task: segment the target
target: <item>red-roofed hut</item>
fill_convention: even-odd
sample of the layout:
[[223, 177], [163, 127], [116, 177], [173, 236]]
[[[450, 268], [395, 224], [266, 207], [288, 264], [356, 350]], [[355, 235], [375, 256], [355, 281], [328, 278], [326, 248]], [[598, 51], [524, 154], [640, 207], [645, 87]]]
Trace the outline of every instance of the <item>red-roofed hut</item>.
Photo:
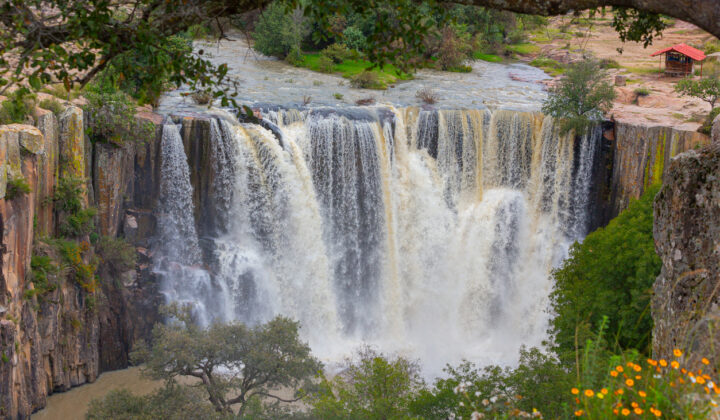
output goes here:
[[702, 71], [702, 62], [705, 58], [705, 55], [702, 51], [682, 43], [655, 52], [650, 56], [655, 56], [665, 54], [665, 73], [674, 76], [686, 76], [692, 74], [693, 70], [693, 63], [698, 60], [701, 64], [701, 73]]

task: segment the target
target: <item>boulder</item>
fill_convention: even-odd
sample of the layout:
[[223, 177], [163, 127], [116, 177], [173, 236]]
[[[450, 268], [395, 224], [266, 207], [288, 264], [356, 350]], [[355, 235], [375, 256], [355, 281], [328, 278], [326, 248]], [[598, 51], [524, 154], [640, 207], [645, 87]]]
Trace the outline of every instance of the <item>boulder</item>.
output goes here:
[[654, 321], [653, 340], [653, 353], [658, 358], [671, 358], [673, 349], [679, 348], [687, 351], [688, 362], [692, 368], [706, 368], [699, 362], [703, 356], [711, 360], [711, 366], [717, 366], [720, 360], [716, 349], [720, 348], [720, 295], [718, 291], [720, 287], [720, 143], [714, 143], [702, 149], [681, 154], [672, 161], [664, 178], [664, 186], [655, 198], [653, 232], [657, 252], [663, 263], [661, 272], [655, 283], [652, 301], [652, 313]]
[[628, 76], [619, 74], [615, 76], [615, 86], [625, 86], [627, 81], [627, 77]]

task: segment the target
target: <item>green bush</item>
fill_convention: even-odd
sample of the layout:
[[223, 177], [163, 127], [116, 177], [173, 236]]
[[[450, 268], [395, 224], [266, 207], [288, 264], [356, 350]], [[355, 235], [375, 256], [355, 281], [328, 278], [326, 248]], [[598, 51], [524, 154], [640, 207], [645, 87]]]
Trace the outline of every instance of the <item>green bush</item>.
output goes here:
[[290, 64], [297, 67], [301, 66], [303, 64], [304, 58], [302, 53], [299, 47], [293, 46], [288, 54], [284, 59]]
[[7, 99], [0, 104], [0, 124], [25, 123], [32, 119], [32, 115], [36, 106], [37, 96], [31, 93], [29, 89], [21, 87], [9, 94]]
[[136, 259], [136, 252], [135, 248], [122, 238], [117, 238], [109, 236], [102, 236], [95, 246], [95, 250], [100, 258], [102, 263], [108, 265], [112, 272], [117, 273], [122, 273], [130, 270], [135, 267]]
[[33, 284], [33, 289], [27, 290], [24, 294], [24, 298], [29, 299], [36, 295], [40, 300], [46, 294], [57, 289], [57, 283], [53, 281], [52, 276], [56, 274], [59, 270], [58, 265], [48, 256], [43, 256], [33, 255], [31, 258], [31, 270], [29, 279]]
[[281, 58], [285, 58], [292, 49], [301, 45], [302, 40], [309, 31], [308, 26], [305, 22], [301, 12], [295, 11], [288, 14], [284, 4], [280, 1], [276, 1], [271, 3], [262, 13], [255, 25], [255, 30], [253, 34], [254, 42], [253, 48], [265, 55]]
[[385, 89], [385, 85], [383, 84], [376, 72], [366, 70], [352, 77], [350, 81], [351, 86], [355, 88], [374, 89]]
[[142, 143], [151, 139], [155, 133], [153, 125], [148, 122], [141, 122], [135, 118], [136, 106], [129, 96], [121, 91], [99, 85], [92, 85], [85, 93], [87, 104], [83, 108], [87, 116], [87, 133], [92, 142], [108, 142], [120, 146], [127, 140]]
[[81, 210], [83, 205], [82, 198], [84, 191], [84, 187], [85, 179], [74, 177], [61, 177], [56, 185], [53, 197], [53, 201], [57, 210], [59, 210], [70, 213], [74, 213]]
[[409, 408], [414, 395], [423, 385], [418, 366], [404, 358], [389, 359], [365, 347], [359, 352], [357, 361], [349, 363], [342, 373], [331, 379], [323, 377], [319, 385], [319, 390], [308, 397], [312, 407], [311, 411], [313, 418], [326, 419], [398, 419], [409, 418]]
[[712, 131], [713, 123], [715, 119], [720, 113], [720, 107], [713, 108], [704, 121], [702, 125], [698, 130], [699, 132], [710, 135]]
[[437, 64], [441, 70], [467, 72], [471, 70], [468, 66], [464, 66], [464, 62], [471, 58], [472, 51], [473, 49], [466, 33], [460, 31], [452, 26], [447, 26], [441, 30], [441, 38], [439, 48], [437, 54]]
[[7, 182], [5, 197], [6, 200], [11, 200], [24, 194], [31, 192], [31, 188], [24, 178], [20, 177], [9, 179]]
[[335, 65], [332, 59], [324, 55], [321, 55], [318, 60], [317, 62], [317, 66], [318, 70], [319, 71], [323, 73], [332, 73], [334, 70]]
[[353, 54], [345, 45], [336, 43], [329, 46], [321, 51], [321, 56], [327, 57], [332, 60], [332, 63], [339, 64], [346, 60], [352, 58]]
[[126, 389], [113, 390], [101, 399], [93, 399], [90, 404], [85, 419], [90, 420], [127, 419], [190, 419], [231, 420], [232, 416], [225, 414], [219, 413], [208, 403], [202, 390], [191, 387], [177, 386], [165, 386], [145, 396], [136, 396]]
[[604, 113], [611, 108], [615, 95], [614, 88], [606, 79], [607, 74], [597, 61], [585, 60], [570, 65], [558, 84], [548, 89], [548, 96], [543, 103], [542, 110], [546, 115], [550, 115], [558, 120], [561, 134], [565, 134], [571, 131], [578, 135], [586, 133], [592, 125], [600, 122], [604, 118]]
[[132, 50], [117, 57], [94, 79], [88, 90], [96, 92], [100, 91], [108, 94], [121, 91], [143, 104], [151, 104], [157, 107], [160, 96], [172, 86], [178, 84], [171, 80], [170, 63], [193, 52], [191, 39], [180, 36], [171, 36], [162, 39], [157, 47], [146, 47], [150, 51], [142, 51]]
[[649, 88], [645, 87], [639, 87], [635, 89], [634, 92], [637, 96], [648, 96], [651, 92], [651, 90]]
[[45, 99], [40, 102], [38, 106], [43, 109], [50, 111], [57, 116], [58, 116], [64, 111], [65, 107], [61, 102], [55, 99]]
[[97, 213], [96, 208], [88, 208], [86, 209], [82, 209], [74, 213], [67, 215], [65, 220], [59, 224], [59, 230], [60, 234], [65, 237], [81, 237], [90, 233], [95, 229], [94, 218]]
[[347, 26], [343, 32], [343, 43], [350, 49], [363, 52], [366, 48], [367, 40], [363, 33], [358, 27], [354, 26]]
[[648, 189], [639, 200], [632, 201], [628, 208], [606, 226], [588, 235], [583, 241], [572, 246], [569, 256], [553, 274], [555, 284], [550, 296], [552, 310], [556, 315], [552, 321], [550, 329], [558, 354], [562, 355], [574, 352], [577, 343], [581, 344], [599, 328], [604, 316], [608, 316], [608, 334], [623, 348], [635, 348], [649, 354], [653, 323], [650, 314], [650, 300], [652, 286], [660, 272], [661, 262], [655, 251], [652, 231], [653, 225], [653, 199], [658, 190], [658, 185]]

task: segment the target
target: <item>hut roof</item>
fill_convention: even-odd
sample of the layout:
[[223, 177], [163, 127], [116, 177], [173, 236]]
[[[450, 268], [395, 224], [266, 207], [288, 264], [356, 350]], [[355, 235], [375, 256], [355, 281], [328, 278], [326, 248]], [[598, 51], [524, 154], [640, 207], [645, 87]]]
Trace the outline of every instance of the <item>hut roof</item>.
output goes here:
[[657, 51], [650, 56], [655, 56], [672, 51], [678, 52], [691, 58], [697, 61], [702, 61], [706, 57], [704, 53], [697, 49], [682, 43], [676, 45]]

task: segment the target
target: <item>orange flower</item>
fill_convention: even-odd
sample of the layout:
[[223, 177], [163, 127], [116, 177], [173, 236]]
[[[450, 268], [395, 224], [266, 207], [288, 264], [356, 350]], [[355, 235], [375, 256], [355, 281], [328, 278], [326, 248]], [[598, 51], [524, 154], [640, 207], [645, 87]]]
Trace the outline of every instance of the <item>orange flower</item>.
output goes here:
[[626, 408], [623, 408], [621, 412], [623, 416], [628, 416], [630, 414], [630, 410]]
[[601, 391], [601, 393], [606, 395], [608, 394], [608, 390], [606, 388], [602, 388]]
[[652, 359], [647, 359], [647, 363], [652, 366], [657, 366], [657, 361], [656, 361]]
[[702, 385], [703, 384], [706, 382], [705, 378], [701, 376], [697, 376], [696, 378], [697, 382], [698, 383]]
[[639, 406], [637, 402], [632, 402], [631, 405], [633, 408], [637, 408]]
[[619, 412], [618, 409], [613, 409], [613, 413], [616, 415], [618, 415]]
[[620, 390], [615, 391], [617, 395], [622, 395], [624, 394], [624, 390], [622, 389], [618, 389]]
[[637, 372], [641, 371], [641, 366], [639, 365], [635, 365], [634, 364], [633, 369]]
[[631, 379], [627, 379], [625, 382], [628, 387], [632, 387], [634, 385], [634, 381]]
[[653, 414], [657, 417], [661, 417], [662, 413], [661, 410], [657, 409], [656, 408], [653, 412]]
[[674, 349], [673, 352], [674, 356], [677, 357], [681, 357], [683, 353], [682, 352], [682, 351], [678, 349]]
[[576, 388], [572, 388], [571, 391], [572, 394], [575, 395], [579, 394], [579, 390]]
[[634, 409], [635, 414], [639, 415], [643, 414], [643, 410], [640, 408], [638, 407]]
[[616, 368], [617, 371], [619, 372], [623, 372], [624, 370], [622, 366], [620, 365], [619, 364]]
[[636, 375], [635, 379], [637, 380], [641, 380], [642, 377], [640, 375]]
[[589, 398], [592, 398], [594, 395], [594, 391], [590, 389], [586, 389], [584, 392], [585, 396]]
[[664, 359], [660, 359], [659, 363], [662, 367], [666, 367], [668, 364], [666, 360]]
[[610, 374], [612, 377], [616, 377], [618, 376], [618, 372], [614, 370], [610, 372]]
[[642, 391], [638, 391], [640, 392], [638, 393], [640, 397], [645, 398], [647, 396], [646, 392]]
[[673, 360], [670, 364], [672, 368], [677, 369], [679, 368], [679, 363], [677, 361]]
[[683, 374], [687, 373], [687, 370], [684, 368], [682, 368], [681, 371]]
[[579, 417], [583, 415], [584, 411], [582, 410], [578, 410], [574, 412], [575, 416]]
[[710, 365], [708, 364], [710, 363], [708, 359], [703, 357], [701, 360], [702, 363], [706, 365]]

